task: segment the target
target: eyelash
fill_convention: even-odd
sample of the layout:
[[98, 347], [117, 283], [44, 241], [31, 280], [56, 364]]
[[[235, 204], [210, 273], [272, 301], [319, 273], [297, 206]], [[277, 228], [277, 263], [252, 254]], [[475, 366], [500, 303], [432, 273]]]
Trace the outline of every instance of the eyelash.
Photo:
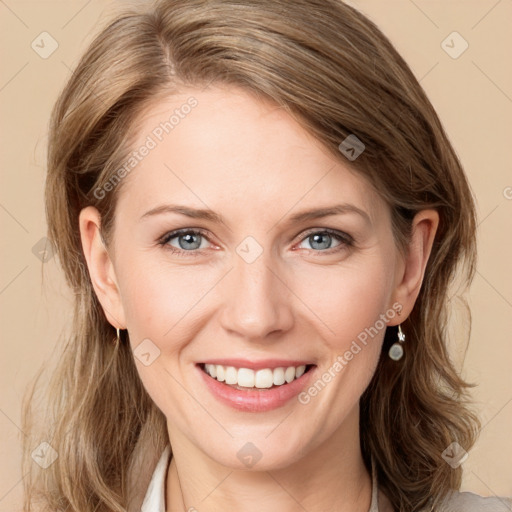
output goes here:
[[[167, 233], [158, 240], [158, 245], [176, 255], [181, 257], [194, 256], [200, 256], [204, 250], [191, 250], [187, 251], [168, 245], [168, 241], [180, 235], [189, 234], [201, 235], [209, 241], [206, 231], [199, 229], [184, 228], [182, 229], [173, 231]], [[310, 251], [331, 255], [354, 245], [354, 239], [348, 234], [327, 228], [308, 231], [299, 242], [300, 243], [314, 234], [329, 234], [341, 242], [337, 247], [324, 250], [315, 250], [311, 249]]]

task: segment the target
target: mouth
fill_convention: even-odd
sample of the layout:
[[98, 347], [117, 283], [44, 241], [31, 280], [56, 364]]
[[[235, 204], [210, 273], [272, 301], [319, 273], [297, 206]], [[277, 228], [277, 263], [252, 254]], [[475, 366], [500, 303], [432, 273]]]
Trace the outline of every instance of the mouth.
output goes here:
[[256, 369], [208, 363], [198, 363], [197, 366], [209, 377], [215, 381], [236, 390], [243, 391], [258, 391], [263, 392], [279, 388], [283, 388], [302, 377], [313, 369], [317, 365], [313, 364], [285, 365], [272, 368], [262, 368]]

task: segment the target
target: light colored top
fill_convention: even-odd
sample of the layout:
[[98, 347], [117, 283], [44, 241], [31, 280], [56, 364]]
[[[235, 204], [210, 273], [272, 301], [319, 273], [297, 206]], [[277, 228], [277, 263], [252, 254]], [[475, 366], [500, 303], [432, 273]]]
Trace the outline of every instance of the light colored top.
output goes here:
[[[512, 512], [512, 498], [483, 497], [467, 492], [453, 492], [444, 503], [442, 507], [437, 509], [436, 512]], [[171, 460], [171, 448], [169, 443], [164, 450], [158, 462], [151, 479], [148, 489], [141, 507], [141, 512], [166, 512], [166, 504], [165, 500], [166, 482], [167, 471]], [[372, 466], [372, 497], [369, 512], [379, 512], [378, 503], [378, 488], [375, 468]]]

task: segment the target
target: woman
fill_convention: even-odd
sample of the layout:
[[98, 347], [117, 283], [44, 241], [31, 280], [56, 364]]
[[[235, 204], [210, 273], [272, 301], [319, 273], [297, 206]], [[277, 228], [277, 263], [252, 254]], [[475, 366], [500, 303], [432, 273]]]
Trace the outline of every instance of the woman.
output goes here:
[[[46, 197], [48, 229], [75, 297], [74, 330], [50, 389], [47, 428], [26, 440], [26, 511], [36, 494], [46, 510], [91, 511], [279, 510], [344, 511], [510, 510], [510, 500], [459, 493], [463, 458], [474, 443], [480, 424], [468, 405], [467, 385], [452, 367], [445, 345], [448, 287], [459, 270], [470, 284], [475, 262], [475, 210], [468, 182], [436, 114], [411, 71], [381, 32], [359, 12], [337, 0], [270, 1], [163, 0], [119, 16], [92, 42], [56, 104], [51, 121]], [[36, 468], [29, 456], [40, 437], [48, 439], [53, 461]]]

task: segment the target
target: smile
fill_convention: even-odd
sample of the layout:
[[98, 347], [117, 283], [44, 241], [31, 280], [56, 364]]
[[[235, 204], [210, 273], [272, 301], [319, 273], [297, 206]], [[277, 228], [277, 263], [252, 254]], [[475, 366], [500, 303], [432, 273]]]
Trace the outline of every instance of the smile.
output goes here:
[[206, 363], [195, 364], [201, 380], [212, 395], [221, 403], [237, 410], [248, 412], [266, 412], [283, 406], [302, 392], [316, 372], [317, 366], [313, 364], [302, 364], [295, 366], [262, 367], [255, 369], [243, 366], [237, 367], [229, 365]]
[[249, 368], [210, 364], [203, 364], [202, 369], [210, 376], [218, 381], [232, 386], [237, 389], [251, 389], [255, 388], [262, 389], [268, 389], [284, 385], [291, 382], [300, 377], [310, 369], [314, 365], [306, 365], [271, 368], [266, 368], [255, 370]]

